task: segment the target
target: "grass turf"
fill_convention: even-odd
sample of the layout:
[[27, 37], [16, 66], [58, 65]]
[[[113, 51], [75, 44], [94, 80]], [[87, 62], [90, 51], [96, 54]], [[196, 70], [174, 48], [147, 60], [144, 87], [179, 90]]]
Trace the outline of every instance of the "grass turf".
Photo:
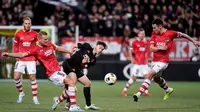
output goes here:
[[[133, 102], [132, 93], [137, 91], [141, 83], [134, 83], [131, 87], [128, 92], [128, 97], [121, 97], [121, 91], [125, 85], [125, 81], [118, 81], [115, 85], [111, 86], [107, 85], [102, 81], [92, 81], [92, 102], [101, 108], [98, 112], [200, 112], [200, 92], [199, 85], [200, 87], [200, 82], [168, 82], [169, 86], [173, 87], [174, 91], [171, 96], [167, 101], [163, 101], [164, 92], [157, 84], [153, 83], [152, 84], [149, 89], [152, 94], [151, 97], [140, 96], [138, 103]], [[16, 102], [18, 95], [15, 86], [14, 82], [10, 81], [11, 82], [0, 81], [0, 112], [48, 112], [52, 105], [54, 96], [59, 96], [62, 92], [62, 88], [56, 86], [52, 83], [48, 81], [38, 81], [38, 85], [39, 95], [38, 97], [41, 105], [34, 105], [32, 100], [32, 96], [30, 82], [27, 81], [23, 82], [23, 88], [26, 95], [24, 99], [22, 104], [17, 104]], [[77, 102], [80, 107], [84, 110], [85, 102], [82, 89], [82, 85], [78, 84], [77, 87], [78, 88], [77, 95]], [[64, 108], [64, 102], [59, 105], [56, 112], [68, 112]], [[93, 112], [91, 110], [86, 112]]]

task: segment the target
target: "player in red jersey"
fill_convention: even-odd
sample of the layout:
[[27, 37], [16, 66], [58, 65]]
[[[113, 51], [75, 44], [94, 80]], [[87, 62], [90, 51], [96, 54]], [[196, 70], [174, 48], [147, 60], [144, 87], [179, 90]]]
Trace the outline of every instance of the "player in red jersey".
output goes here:
[[199, 42], [195, 40], [186, 34], [179, 32], [174, 31], [165, 29], [163, 26], [163, 21], [160, 19], [155, 19], [152, 23], [153, 30], [150, 42], [150, 51], [154, 53], [153, 55], [152, 66], [150, 72], [148, 72], [147, 77], [144, 81], [137, 93], [133, 95], [133, 98], [135, 102], [137, 102], [142, 93], [150, 86], [152, 78], [161, 88], [163, 88], [164, 89], [166, 93], [163, 99], [166, 100], [168, 99], [170, 95], [173, 91], [173, 88], [168, 87], [168, 86], [165, 80], [161, 77], [162, 71], [163, 71], [167, 68], [169, 61], [169, 54], [171, 47], [173, 43], [173, 39], [183, 37], [192, 42], [195, 46], [195, 47], [199, 47]]
[[[23, 99], [24, 94], [22, 86], [22, 83], [20, 79], [21, 77], [21, 73], [25, 73], [25, 68], [27, 71], [28, 76], [29, 74], [29, 78], [31, 82], [32, 91], [33, 99], [34, 104], [39, 104], [39, 102], [37, 96], [37, 90], [36, 73], [36, 60], [34, 56], [28, 56], [30, 57], [19, 58], [15, 64], [14, 75], [14, 79], [16, 86], [16, 87], [18, 90], [19, 94], [18, 98], [17, 103], [21, 103]], [[21, 52], [25, 52], [30, 49], [32, 49], [36, 46], [37, 36], [37, 32], [31, 29], [31, 20], [29, 17], [25, 17], [23, 20], [23, 29], [18, 31], [15, 36], [14, 45], [13, 49], [14, 53]]]
[[[147, 52], [148, 47], [147, 43], [148, 44], [145, 38], [145, 31], [142, 29], [140, 29], [138, 33], [138, 38], [132, 42], [132, 46], [129, 50], [129, 56], [131, 61], [133, 65], [130, 70], [130, 73], [132, 77], [130, 78], [126, 84], [126, 85], [122, 92], [122, 96], [127, 96], [127, 92], [129, 87], [130, 87], [132, 83], [136, 81], [137, 77], [144, 77], [144, 75], [148, 73], [149, 69], [148, 67]], [[147, 91], [149, 90], [146, 90], [144, 95], [147, 96], [151, 96], [151, 94]]]
[[[59, 103], [60, 103], [68, 97], [70, 98], [70, 106], [69, 110], [71, 111], [82, 112], [82, 110], [77, 106], [76, 105], [75, 86], [75, 85], [74, 81], [69, 78], [64, 72], [62, 72], [59, 64], [54, 53], [55, 50], [60, 52], [67, 53], [72, 53], [69, 51], [64, 49], [63, 47], [57, 46], [48, 41], [48, 37], [46, 32], [40, 31], [38, 34], [38, 45], [33, 49], [31, 49], [25, 52], [17, 53], [8, 53], [6, 52], [2, 53], [2, 56], [6, 56], [20, 58], [31, 56], [32, 56], [36, 57], [45, 68], [46, 70], [46, 74], [50, 81], [52, 81], [55, 85], [63, 87], [65, 87], [65, 88], [62, 95], [58, 98], [54, 98], [54, 103], [52, 107], [52, 110], [55, 110]], [[67, 86], [68, 84], [68, 88]]]

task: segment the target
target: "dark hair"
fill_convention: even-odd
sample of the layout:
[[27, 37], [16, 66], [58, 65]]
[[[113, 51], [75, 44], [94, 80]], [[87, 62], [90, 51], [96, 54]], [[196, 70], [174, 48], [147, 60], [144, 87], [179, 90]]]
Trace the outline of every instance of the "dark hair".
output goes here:
[[139, 28], [138, 31], [141, 32], [139, 31], [144, 31], [144, 29], [143, 28]]
[[97, 41], [96, 45], [102, 45], [106, 50], [108, 48], [107, 44], [105, 42], [101, 41]]
[[158, 19], [153, 20], [152, 24], [160, 25], [163, 26], [163, 21], [162, 20], [158, 18]]

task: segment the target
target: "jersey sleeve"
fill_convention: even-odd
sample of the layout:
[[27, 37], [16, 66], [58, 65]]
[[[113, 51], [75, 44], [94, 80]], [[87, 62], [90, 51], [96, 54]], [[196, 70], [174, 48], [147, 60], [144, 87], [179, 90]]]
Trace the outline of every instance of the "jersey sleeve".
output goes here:
[[16, 33], [14, 41], [13, 50], [14, 53], [18, 52], [19, 40], [19, 35], [20, 34]]
[[180, 36], [180, 32], [176, 31], [171, 31], [171, 37], [172, 39], [177, 38], [181, 37]]
[[39, 50], [39, 49], [40, 48], [36, 47], [32, 49], [27, 51], [28, 54], [31, 55], [36, 55]]
[[151, 44], [155, 44], [155, 36], [152, 32], [151, 38], [149, 43]]
[[131, 48], [133, 51], [134, 53], [135, 47], [135, 41], [133, 41], [131, 47]]
[[49, 41], [47, 45], [50, 46], [52, 46], [55, 51], [57, 49], [57, 45], [54, 44], [50, 42]]
[[83, 43], [78, 43], [78, 48], [81, 49], [87, 50], [91, 50], [92, 48], [89, 43], [85, 43], [81, 44]]

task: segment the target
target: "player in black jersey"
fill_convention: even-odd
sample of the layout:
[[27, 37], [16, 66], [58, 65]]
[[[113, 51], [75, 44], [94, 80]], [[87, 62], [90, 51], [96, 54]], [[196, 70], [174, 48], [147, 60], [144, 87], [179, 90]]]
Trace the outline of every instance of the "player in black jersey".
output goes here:
[[[99, 41], [98, 41], [94, 47], [93, 49], [89, 43], [82, 43], [84, 44], [79, 43], [75, 46], [79, 49], [73, 54], [72, 54], [70, 58], [65, 60], [62, 65], [64, 71], [73, 81], [77, 82], [77, 80], [82, 84], [84, 85], [83, 91], [86, 102], [85, 110], [86, 109], [99, 110], [99, 107], [95, 106], [96, 105], [91, 104], [91, 91], [90, 93], [91, 82], [86, 75], [83, 74], [83, 69], [85, 68], [87, 69], [94, 65], [95, 65], [96, 61], [96, 56], [100, 55], [101, 54], [103, 50], [107, 49], [107, 46], [105, 42]], [[68, 109], [69, 105], [69, 98], [66, 103], [65, 108]]]

